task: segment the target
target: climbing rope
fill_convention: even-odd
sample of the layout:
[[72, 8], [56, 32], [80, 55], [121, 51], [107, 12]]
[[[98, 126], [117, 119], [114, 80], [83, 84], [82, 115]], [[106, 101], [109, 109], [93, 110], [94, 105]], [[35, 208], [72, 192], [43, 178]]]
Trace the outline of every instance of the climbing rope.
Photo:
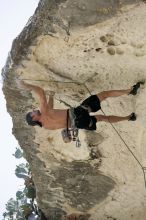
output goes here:
[[[146, 168], [142, 166], [142, 165], [138, 159], [129, 147], [128, 145], [118, 131], [115, 127], [111, 122], [109, 122], [119, 137], [124, 144], [135, 159], [141, 168], [144, 176], [145, 189], [146, 187], [146, 175], [145, 177]], [[104, 115], [106, 115], [102, 109], [100, 110], [102, 111]]]
[[[118, 131], [113, 124], [109, 121], [110, 124], [117, 134], [126, 147], [132, 155], [139, 165], [142, 170], [144, 178], [144, 179], [145, 189], [146, 187], [146, 168], [145, 166], [144, 168], [138, 159], [132, 151], [128, 145]], [[84, 85], [87, 90], [88, 91], [90, 95], [92, 95], [90, 91], [86, 85]], [[105, 116], [106, 116], [105, 112], [101, 109], [101, 110]]]

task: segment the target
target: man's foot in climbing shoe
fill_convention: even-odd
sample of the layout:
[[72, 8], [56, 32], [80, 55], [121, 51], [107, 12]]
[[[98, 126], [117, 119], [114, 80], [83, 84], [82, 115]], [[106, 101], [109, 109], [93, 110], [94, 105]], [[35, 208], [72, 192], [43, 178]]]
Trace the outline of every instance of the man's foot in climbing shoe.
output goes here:
[[128, 121], [135, 121], [137, 118], [135, 113], [134, 112], [130, 114]]
[[134, 85], [133, 86], [129, 94], [134, 95], [136, 95], [139, 88], [141, 87], [139, 86], [145, 83], [144, 81], [140, 81], [138, 82]]

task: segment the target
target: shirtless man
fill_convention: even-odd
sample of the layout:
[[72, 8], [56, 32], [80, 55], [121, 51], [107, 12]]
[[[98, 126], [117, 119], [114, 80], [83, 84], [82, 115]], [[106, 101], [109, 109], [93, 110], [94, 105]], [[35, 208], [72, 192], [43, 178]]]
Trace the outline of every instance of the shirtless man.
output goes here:
[[[74, 108], [74, 112], [76, 116], [79, 120], [77, 127], [80, 128], [88, 130], [96, 130], [96, 122], [98, 122], [102, 121], [107, 122], [114, 123], [127, 120], [128, 121], [135, 121], [136, 117], [135, 113], [131, 113], [130, 115], [122, 117], [120, 116], [116, 116], [110, 115], [112, 116], [98, 115], [90, 116], [89, 112], [96, 112], [101, 109], [100, 103], [109, 97], [117, 97], [126, 94], [136, 95], [139, 88], [142, 83], [138, 82], [133, 87], [129, 89], [123, 90], [118, 90], [104, 91], [97, 94], [98, 95], [93, 95], [89, 97], [81, 103], [78, 107]], [[53, 93], [49, 95], [49, 99], [48, 103], [46, 98], [45, 91], [41, 88], [37, 86], [25, 83], [26, 82], [21, 81], [21, 85], [25, 88], [33, 91], [38, 95], [40, 104], [40, 110], [34, 110], [26, 114], [26, 120], [29, 125], [33, 126], [37, 125], [46, 129], [53, 130], [59, 129], [68, 127], [67, 126], [67, 109], [54, 109], [53, 104], [53, 98], [54, 94]], [[69, 121], [69, 126], [70, 124], [70, 119]]]

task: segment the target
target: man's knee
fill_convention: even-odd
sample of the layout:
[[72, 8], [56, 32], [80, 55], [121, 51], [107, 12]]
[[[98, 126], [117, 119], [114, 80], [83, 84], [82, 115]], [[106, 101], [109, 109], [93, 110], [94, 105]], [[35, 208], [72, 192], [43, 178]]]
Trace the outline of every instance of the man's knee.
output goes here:
[[107, 91], [105, 91], [98, 93], [97, 96], [98, 97], [100, 101], [102, 101], [108, 97]]
[[97, 121], [97, 122], [102, 121], [104, 120], [104, 116], [102, 115], [97, 115], [95, 116]]

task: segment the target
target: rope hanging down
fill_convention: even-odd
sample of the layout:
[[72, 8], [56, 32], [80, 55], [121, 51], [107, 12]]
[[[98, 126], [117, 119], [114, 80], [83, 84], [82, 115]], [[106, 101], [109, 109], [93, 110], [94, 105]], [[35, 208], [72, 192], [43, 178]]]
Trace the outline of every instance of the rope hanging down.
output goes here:
[[[143, 167], [139, 160], [138, 159], [134, 154], [128, 145], [118, 131], [113, 124], [109, 121], [110, 124], [113, 128], [121, 140], [132, 155], [137, 162], [141, 168], [143, 173], [144, 179], [145, 189], [146, 187], [146, 167]], [[86, 85], [84, 84], [85, 87], [88, 91], [90, 95], [92, 95], [90, 91]], [[101, 110], [105, 116], [106, 116], [105, 112], [101, 109]]]

